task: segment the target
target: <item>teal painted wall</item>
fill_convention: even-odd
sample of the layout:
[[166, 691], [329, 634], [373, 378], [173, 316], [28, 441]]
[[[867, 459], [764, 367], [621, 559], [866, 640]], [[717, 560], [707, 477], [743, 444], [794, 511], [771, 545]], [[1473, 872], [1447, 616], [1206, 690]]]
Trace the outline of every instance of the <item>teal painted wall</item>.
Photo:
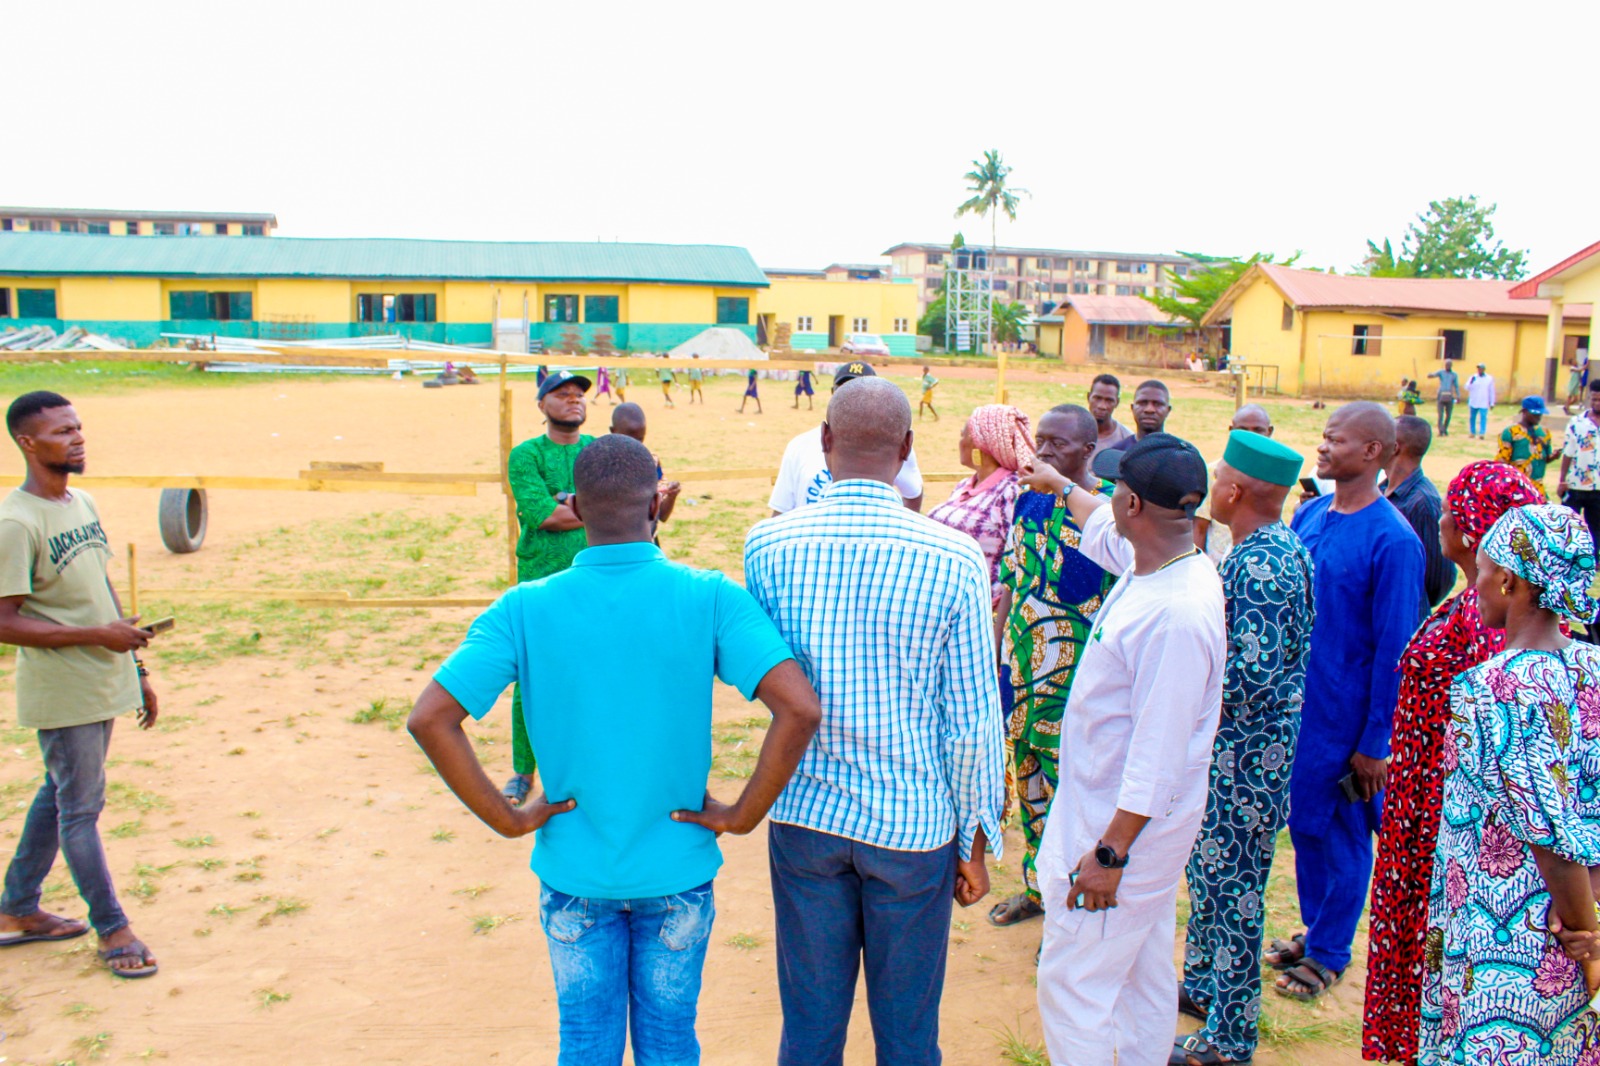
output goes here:
[[541, 338], [547, 351], [561, 350], [564, 344], [563, 337], [566, 332], [576, 330], [582, 344], [586, 349], [592, 346], [596, 334], [604, 330], [611, 333], [613, 347], [619, 350], [628, 350], [632, 326], [626, 323], [531, 323], [531, 334], [536, 340]]
[[828, 338], [826, 333], [811, 332], [805, 333], [791, 333], [790, 345], [793, 350], [810, 349], [820, 353], [825, 351], [828, 347]]
[[888, 333], [880, 335], [893, 356], [913, 356], [917, 354], [915, 346], [915, 334], [901, 334]]
[[[697, 324], [662, 324], [634, 323], [629, 326], [629, 350], [638, 351], [664, 352], [712, 327], [711, 323]], [[736, 329], [742, 332], [754, 342], [757, 328], [752, 324], [717, 327]]]

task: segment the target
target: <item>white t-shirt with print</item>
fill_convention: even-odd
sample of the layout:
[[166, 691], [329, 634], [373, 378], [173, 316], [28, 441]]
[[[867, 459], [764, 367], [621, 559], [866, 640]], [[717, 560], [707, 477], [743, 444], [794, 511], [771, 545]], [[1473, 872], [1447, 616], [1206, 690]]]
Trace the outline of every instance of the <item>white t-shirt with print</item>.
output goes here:
[[[779, 513], [785, 513], [798, 507], [816, 502], [832, 480], [822, 448], [820, 427], [794, 437], [785, 448], [779, 472], [769, 502], [770, 508]], [[905, 461], [894, 485], [904, 499], [911, 500], [923, 495], [923, 483], [914, 448]]]

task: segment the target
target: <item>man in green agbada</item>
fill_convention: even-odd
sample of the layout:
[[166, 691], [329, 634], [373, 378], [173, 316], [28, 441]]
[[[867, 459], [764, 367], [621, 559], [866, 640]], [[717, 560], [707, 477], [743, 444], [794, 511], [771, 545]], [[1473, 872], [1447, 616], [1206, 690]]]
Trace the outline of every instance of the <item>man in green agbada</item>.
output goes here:
[[[595, 438], [579, 432], [586, 417], [585, 395], [592, 383], [588, 378], [563, 370], [550, 374], [539, 387], [538, 404], [548, 424], [547, 433], [519, 444], [509, 456], [508, 480], [516, 505], [521, 530], [517, 546], [519, 583], [540, 579], [567, 569], [587, 543], [583, 523], [569, 503], [574, 489], [573, 470], [579, 452]], [[513, 696], [513, 775], [502, 791], [513, 804], [520, 806], [529, 796], [536, 764], [523, 715], [519, 685]]]

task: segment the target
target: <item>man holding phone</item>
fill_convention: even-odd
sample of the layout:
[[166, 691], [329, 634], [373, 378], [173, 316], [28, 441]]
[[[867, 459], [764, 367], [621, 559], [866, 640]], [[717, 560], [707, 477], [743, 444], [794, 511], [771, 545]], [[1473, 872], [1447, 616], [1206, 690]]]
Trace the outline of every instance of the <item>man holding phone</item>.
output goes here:
[[62, 851], [101, 944], [100, 956], [116, 977], [148, 977], [158, 970], [153, 954], [134, 934], [118, 902], [97, 826], [105, 795], [105, 763], [114, 719], [132, 709], [146, 730], [156, 721], [159, 702], [135, 653], [152, 637], [133, 617], [125, 618], [106, 572], [112, 553], [93, 500], [85, 492], [68, 488], [68, 477], [86, 469], [82, 424], [67, 398], [51, 392], [32, 392], [15, 399], [7, 412], [7, 429], [24, 456], [28, 473], [22, 485], [0, 502], [0, 642], [19, 647], [15, 696], [20, 726], [36, 729], [47, 773], [27, 815], [0, 897], [0, 947], [76, 938], [88, 932], [88, 924], [40, 910], [42, 883]]

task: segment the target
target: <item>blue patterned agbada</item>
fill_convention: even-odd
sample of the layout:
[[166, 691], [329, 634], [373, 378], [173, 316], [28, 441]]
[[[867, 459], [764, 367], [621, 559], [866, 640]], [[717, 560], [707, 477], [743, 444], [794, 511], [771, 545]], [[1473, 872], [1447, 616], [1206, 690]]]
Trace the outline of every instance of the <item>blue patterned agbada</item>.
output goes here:
[[1191, 1038], [1190, 1049], [1206, 1043], [1231, 1060], [1250, 1059], [1256, 1044], [1260, 1002], [1260, 958], [1265, 916], [1264, 898], [1277, 836], [1287, 818], [1289, 779], [1298, 736], [1314, 610], [1312, 560], [1307, 550], [1285, 524], [1277, 521], [1250, 534], [1234, 547], [1219, 568], [1226, 604], [1228, 639], [1222, 713], [1214, 744], [1207, 809], [1187, 870], [1191, 907], [1184, 959], [1184, 989], [1194, 1003], [1209, 1010], [1209, 1022]]

